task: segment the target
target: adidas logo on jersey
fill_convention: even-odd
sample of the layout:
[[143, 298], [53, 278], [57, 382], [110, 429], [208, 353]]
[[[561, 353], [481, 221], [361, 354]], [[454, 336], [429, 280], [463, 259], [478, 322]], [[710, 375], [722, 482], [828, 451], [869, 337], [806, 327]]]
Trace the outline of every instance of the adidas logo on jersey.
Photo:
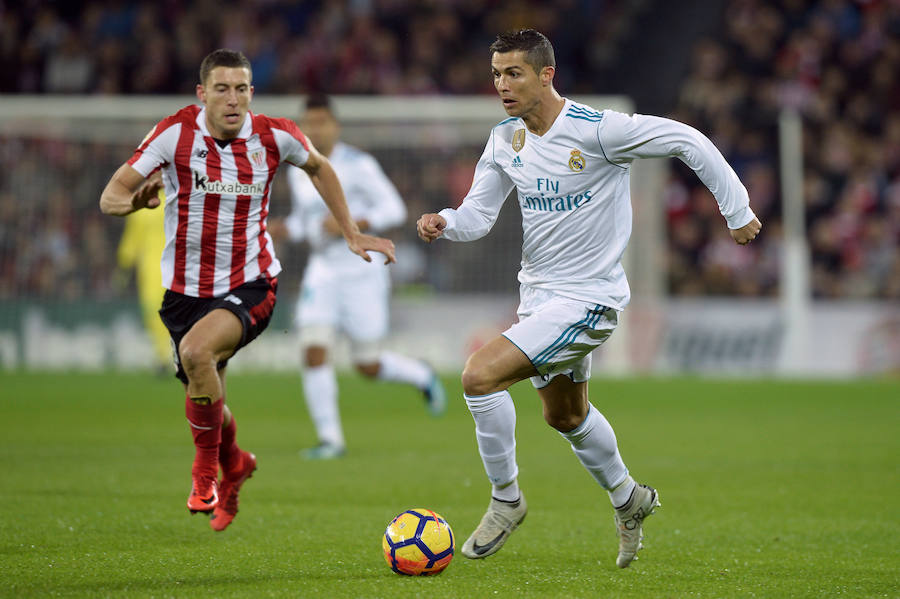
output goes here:
[[521, 159], [519, 155], [516, 155], [511, 164], [512, 167], [524, 167], [524, 164]]

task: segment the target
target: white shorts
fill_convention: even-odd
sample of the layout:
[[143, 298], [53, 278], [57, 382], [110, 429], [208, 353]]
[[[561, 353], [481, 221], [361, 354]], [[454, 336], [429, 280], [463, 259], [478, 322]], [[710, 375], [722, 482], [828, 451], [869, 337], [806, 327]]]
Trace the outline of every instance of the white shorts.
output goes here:
[[591, 364], [591, 352], [605, 342], [616, 328], [618, 320], [618, 311], [602, 305], [561, 296], [552, 291], [537, 289], [522, 285], [520, 293], [521, 298], [518, 310], [519, 321], [502, 334], [524, 352], [541, 376], [530, 377], [535, 388], [545, 387], [551, 379], [560, 374], [568, 375], [574, 382], [585, 382], [590, 378]]
[[388, 332], [390, 283], [389, 275], [386, 269], [377, 267], [357, 270], [350, 277], [329, 268], [320, 262], [312, 261], [309, 265], [303, 279], [300, 295], [297, 302], [296, 319], [301, 331], [301, 341], [304, 341], [304, 330], [317, 331], [313, 336], [320, 336], [323, 329], [328, 329], [345, 334], [356, 344], [367, 344], [381, 340]]

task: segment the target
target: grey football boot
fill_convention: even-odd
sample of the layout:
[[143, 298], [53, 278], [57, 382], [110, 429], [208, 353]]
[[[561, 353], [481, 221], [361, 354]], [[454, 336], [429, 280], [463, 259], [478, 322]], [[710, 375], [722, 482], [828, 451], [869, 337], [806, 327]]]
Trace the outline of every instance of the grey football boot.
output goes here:
[[625, 568], [636, 558], [637, 551], [642, 548], [642, 529], [643, 521], [654, 512], [655, 508], [660, 506], [657, 491], [649, 486], [637, 484], [628, 501], [622, 507], [615, 509], [615, 523], [620, 542], [616, 565], [620, 568]]
[[496, 499], [492, 497], [487, 511], [476, 529], [463, 545], [462, 552], [465, 557], [472, 559], [480, 559], [496, 553], [504, 544], [509, 536], [524, 519], [527, 513], [527, 504], [522, 493], [516, 502], [509, 502]]

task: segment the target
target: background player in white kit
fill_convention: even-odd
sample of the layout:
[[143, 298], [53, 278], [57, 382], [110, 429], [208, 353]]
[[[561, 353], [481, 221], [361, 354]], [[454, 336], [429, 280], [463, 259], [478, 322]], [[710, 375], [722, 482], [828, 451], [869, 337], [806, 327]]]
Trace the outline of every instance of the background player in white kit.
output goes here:
[[690, 166], [713, 193], [735, 241], [744, 245], [756, 237], [762, 226], [750, 208], [747, 192], [730, 166], [707, 138], [687, 125], [657, 117], [595, 110], [562, 97], [554, 89], [555, 60], [551, 43], [537, 31], [528, 29], [501, 34], [491, 46], [493, 81], [509, 117], [493, 129], [477, 167], [472, 187], [459, 208], [421, 216], [417, 224], [419, 236], [428, 243], [442, 236], [453, 241], [472, 241], [489, 233], [507, 196], [515, 187], [523, 221], [523, 237], [519, 321], [468, 358], [462, 377], [465, 399], [475, 421], [479, 451], [492, 486], [492, 498], [485, 516], [461, 549], [466, 558], [483, 558], [497, 551], [527, 514], [526, 502], [518, 486], [515, 453], [515, 408], [507, 388], [529, 377], [542, 400], [545, 420], [569, 441], [582, 464], [611, 497], [619, 540], [617, 566], [627, 568], [641, 547], [643, 521], [659, 505], [657, 491], [633, 481], [619, 453], [614, 432], [605, 418], [588, 400], [591, 351], [603, 343], [616, 327], [618, 314], [628, 304], [630, 292], [620, 260], [631, 232], [629, 164], [638, 157], [677, 157]]
[[[445, 392], [435, 372], [424, 362], [384, 350], [379, 346], [388, 331], [390, 288], [390, 276], [387, 266], [376, 261], [365, 263], [346, 248], [336, 221], [305, 174], [296, 168], [287, 170], [293, 208], [280, 233], [295, 241], [308, 240], [311, 251], [297, 304], [297, 315], [303, 355], [303, 388], [306, 401], [320, 444], [303, 452], [309, 459], [327, 459], [344, 455], [345, 445], [338, 405], [338, 391], [334, 367], [329, 358], [339, 331], [351, 340], [352, 358], [357, 370], [368, 378], [411, 384], [423, 393], [429, 411], [434, 415], [443, 414], [446, 405]], [[299, 124], [316, 148], [332, 163], [344, 190], [350, 211], [360, 230], [379, 233], [404, 223], [407, 216], [406, 208], [395, 187], [372, 156], [339, 140], [340, 127], [329, 98], [321, 93], [307, 97], [305, 112]]]

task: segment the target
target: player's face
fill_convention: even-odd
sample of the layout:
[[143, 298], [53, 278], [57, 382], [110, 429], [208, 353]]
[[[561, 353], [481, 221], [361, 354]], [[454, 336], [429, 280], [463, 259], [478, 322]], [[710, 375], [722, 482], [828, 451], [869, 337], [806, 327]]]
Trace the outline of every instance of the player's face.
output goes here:
[[494, 83], [507, 114], [516, 117], [523, 117], [533, 110], [540, 103], [544, 85], [542, 81], [542, 76], [535, 72], [534, 68], [525, 61], [525, 51], [513, 51], [504, 53], [494, 53], [492, 59], [492, 70]]
[[310, 108], [305, 113], [300, 123], [301, 129], [308, 137], [317, 150], [327, 156], [330, 154], [339, 137], [340, 129], [338, 122], [327, 108]]
[[231, 139], [237, 136], [248, 111], [253, 92], [248, 69], [241, 67], [228, 67], [220, 66], [212, 69], [203, 84], [197, 86], [197, 96], [206, 107], [207, 115], [207, 126], [212, 136], [219, 139]]

